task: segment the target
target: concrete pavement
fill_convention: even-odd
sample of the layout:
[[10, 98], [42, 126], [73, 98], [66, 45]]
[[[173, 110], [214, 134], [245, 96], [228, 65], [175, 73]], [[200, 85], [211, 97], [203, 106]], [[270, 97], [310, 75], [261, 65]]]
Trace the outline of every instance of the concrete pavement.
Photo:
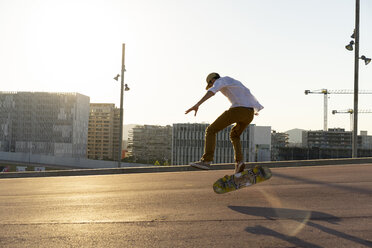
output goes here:
[[257, 185], [219, 196], [213, 192], [212, 185], [216, 179], [230, 172], [222, 170], [88, 176], [3, 179], [0, 183], [0, 247], [247, 247], [372, 247], [372, 165], [368, 164], [285, 168], [274, 168], [272, 179]]

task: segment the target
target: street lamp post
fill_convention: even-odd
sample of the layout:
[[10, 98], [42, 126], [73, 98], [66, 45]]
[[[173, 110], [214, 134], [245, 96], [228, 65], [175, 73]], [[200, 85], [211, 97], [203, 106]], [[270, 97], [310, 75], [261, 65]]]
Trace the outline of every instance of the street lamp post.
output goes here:
[[359, 77], [359, 34], [360, 12], [360, 0], [356, 0], [356, 4], [355, 25], [355, 42], [354, 73], [354, 108], [353, 113], [354, 111], [353, 126], [352, 147], [352, 157], [355, 158], [357, 157], [357, 146], [358, 142], [357, 138], [358, 130], [358, 101], [359, 87], [358, 83]]
[[122, 59], [121, 78], [121, 86], [120, 105], [120, 119], [119, 138], [119, 143], [118, 162], [118, 168], [122, 167], [121, 166], [122, 149], [122, 145], [123, 127], [123, 104], [124, 86], [124, 81], [125, 63], [125, 43], [123, 43], [122, 46]]
[[126, 71], [125, 68], [125, 43], [123, 43], [122, 46], [122, 62], [121, 75], [118, 74], [118, 75], [113, 78], [117, 81], [118, 81], [118, 78], [121, 77], [121, 84], [120, 103], [120, 120], [119, 135], [118, 140], [119, 138], [119, 144], [118, 159], [117, 157], [118, 163], [118, 168], [122, 167], [121, 166], [122, 148], [123, 127], [123, 101], [124, 91], [128, 91], [129, 89], [128, 85], [126, 83], [124, 86], [124, 72]]
[[355, 39], [355, 43], [352, 39], [349, 44], [344, 47], [348, 50], [352, 51], [354, 50], [353, 46], [355, 45], [354, 61], [354, 97], [353, 120], [352, 143], [352, 157], [355, 158], [357, 157], [358, 133], [358, 105], [359, 87], [358, 83], [359, 77], [359, 59], [363, 60], [367, 66], [371, 62], [371, 58], [367, 58], [367, 57], [363, 55], [359, 58], [359, 40], [360, 34], [359, 30], [360, 30], [359, 26], [360, 20], [360, 0], [356, 0], [355, 28], [353, 34], [351, 38]]

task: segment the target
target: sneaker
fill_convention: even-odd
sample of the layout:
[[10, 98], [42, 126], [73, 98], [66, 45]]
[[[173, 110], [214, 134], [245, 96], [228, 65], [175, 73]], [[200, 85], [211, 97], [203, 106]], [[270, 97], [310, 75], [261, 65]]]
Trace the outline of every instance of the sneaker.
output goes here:
[[243, 172], [245, 168], [245, 166], [244, 162], [239, 162], [235, 164], [235, 174], [238, 173]]
[[189, 163], [191, 164], [189, 165], [195, 168], [206, 170], [212, 169], [211, 168], [211, 162], [202, 161], [199, 161], [195, 162]]

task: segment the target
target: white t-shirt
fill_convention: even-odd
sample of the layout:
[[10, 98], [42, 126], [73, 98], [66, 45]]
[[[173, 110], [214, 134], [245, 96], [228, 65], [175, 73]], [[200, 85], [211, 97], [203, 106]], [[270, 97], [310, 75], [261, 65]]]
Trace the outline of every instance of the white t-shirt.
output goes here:
[[246, 107], [253, 108], [256, 113], [264, 108], [251, 93], [249, 89], [242, 84], [241, 82], [234, 79], [226, 76], [227, 77], [222, 77], [216, 80], [213, 85], [208, 91], [215, 93], [219, 91], [227, 97], [232, 104], [230, 108], [239, 107]]

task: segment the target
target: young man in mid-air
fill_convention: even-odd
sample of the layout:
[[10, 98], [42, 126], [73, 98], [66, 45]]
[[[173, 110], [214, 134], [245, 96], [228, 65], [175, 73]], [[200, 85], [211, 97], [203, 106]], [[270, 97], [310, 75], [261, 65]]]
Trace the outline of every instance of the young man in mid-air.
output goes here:
[[258, 113], [263, 107], [251, 93], [249, 89], [240, 82], [230, 77], [222, 77], [217, 73], [210, 73], [207, 77], [206, 81], [207, 81], [206, 93], [199, 102], [185, 112], [187, 114], [192, 111], [195, 111], [195, 117], [200, 105], [219, 91], [226, 96], [231, 103], [230, 109], [226, 111], [207, 127], [205, 136], [204, 153], [200, 161], [190, 163], [191, 166], [196, 168], [208, 170], [214, 157], [216, 138], [216, 134], [220, 131], [232, 124], [235, 123], [230, 133], [230, 138], [234, 149], [235, 159], [235, 173], [242, 172], [245, 167], [240, 140], [240, 136], [248, 125], [252, 122], [254, 115]]

